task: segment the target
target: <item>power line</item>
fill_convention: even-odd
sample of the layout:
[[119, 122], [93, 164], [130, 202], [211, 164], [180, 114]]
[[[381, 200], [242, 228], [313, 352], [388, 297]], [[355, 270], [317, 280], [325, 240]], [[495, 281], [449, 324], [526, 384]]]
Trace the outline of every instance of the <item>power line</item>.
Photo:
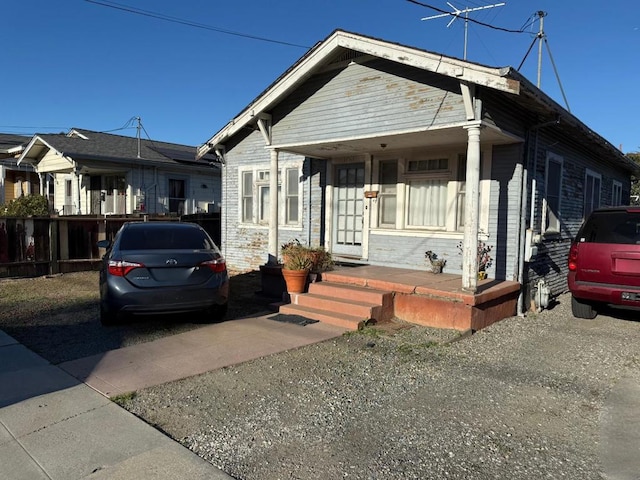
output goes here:
[[138, 15], [150, 17], [169, 22], [216, 32], [265, 42], [300, 48], [308, 49], [312, 47], [307, 46], [258, 36], [224, 29], [212, 26], [194, 22], [147, 10], [140, 9], [121, 4], [115, 2], [92, 0], [85, 0], [86, 2], [131, 13]]

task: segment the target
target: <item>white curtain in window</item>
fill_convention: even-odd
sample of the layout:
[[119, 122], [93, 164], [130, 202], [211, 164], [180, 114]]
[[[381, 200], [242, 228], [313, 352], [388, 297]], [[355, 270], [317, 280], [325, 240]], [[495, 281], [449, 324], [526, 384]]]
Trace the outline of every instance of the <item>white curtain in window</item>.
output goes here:
[[447, 185], [446, 180], [428, 179], [426, 180], [414, 180], [409, 183], [408, 196], [408, 226], [435, 227], [445, 227], [446, 217]]

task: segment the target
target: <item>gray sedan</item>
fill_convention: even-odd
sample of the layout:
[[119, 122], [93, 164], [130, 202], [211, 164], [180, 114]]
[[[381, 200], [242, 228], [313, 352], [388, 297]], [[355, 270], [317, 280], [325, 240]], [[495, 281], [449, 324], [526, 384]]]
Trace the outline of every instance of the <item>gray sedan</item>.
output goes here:
[[124, 224], [115, 236], [113, 241], [101, 240], [97, 246], [107, 249], [102, 262], [100, 274], [100, 320], [104, 325], [114, 323], [124, 314], [162, 314], [169, 313], [202, 312], [211, 320], [221, 319], [226, 314], [229, 290], [229, 280], [225, 259], [206, 231], [196, 224], [177, 222], [129, 222]]

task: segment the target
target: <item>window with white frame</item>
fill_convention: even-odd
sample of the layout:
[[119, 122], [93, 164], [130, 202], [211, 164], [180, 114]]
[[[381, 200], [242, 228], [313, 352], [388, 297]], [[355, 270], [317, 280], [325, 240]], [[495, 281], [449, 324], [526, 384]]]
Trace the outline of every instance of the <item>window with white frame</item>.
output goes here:
[[[265, 225], [269, 223], [271, 195], [270, 190], [270, 170], [248, 169], [240, 172], [241, 182], [241, 190], [240, 194], [241, 202], [241, 223], [258, 224]], [[299, 225], [300, 219], [300, 169], [296, 167], [288, 167], [279, 172], [278, 181], [279, 202], [285, 207], [280, 210], [280, 218], [278, 222], [289, 225]], [[284, 175], [285, 182], [282, 186], [280, 172]]]
[[425, 160], [408, 160], [406, 168], [406, 227], [422, 227], [444, 229], [446, 225], [447, 201], [447, 187], [450, 174], [448, 167], [448, 158], [440, 158]]
[[614, 180], [612, 183], [612, 189], [611, 206], [617, 206], [622, 205], [622, 183]]
[[379, 163], [379, 180], [378, 209], [379, 226], [383, 228], [396, 228], [397, 189], [398, 177], [398, 160], [384, 160]]
[[253, 223], [253, 200], [254, 196], [253, 183], [253, 171], [245, 171], [240, 175], [242, 176], [241, 209], [241, 221], [244, 223]]
[[[378, 188], [377, 201], [377, 209], [374, 222], [380, 229], [397, 229], [451, 231], [458, 231], [464, 227], [464, 211], [466, 171], [466, 154], [451, 153], [446, 155], [439, 155], [432, 158], [381, 159], [376, 166]], [[481, 155], [481, 177], [485, 175], [483, 159]], [[485, 218], [481, 227], [486, 228]]]
[[544, 232], [560, 232], [561, 193], [562, 185], [563, 158], [550, 152], [547, 155], [545, 186], [545, 202], [546, 206]]
[[298, 224], [299, 220], [299, 187], [300, 181], [299, 170], [296, 168], [286, 168], [285, 205], [285, 224]]
[[595, 209], [596, 209], [600, 206], [601, 184], [601, 175], [597, 173], [587, 169], [585, 174], [584, 201], [584, 209], [583, 213], [585, 218]]

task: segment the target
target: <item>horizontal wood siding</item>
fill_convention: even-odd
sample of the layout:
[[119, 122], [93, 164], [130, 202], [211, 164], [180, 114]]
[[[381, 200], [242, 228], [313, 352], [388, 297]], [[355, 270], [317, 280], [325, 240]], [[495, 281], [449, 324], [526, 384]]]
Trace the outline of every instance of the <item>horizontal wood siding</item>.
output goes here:
[[[265, 147], [264, 139], [257, 130], [243, 135], [239, 142], [227, 145], [227, 165], [222, 175], [223, 208], [222, 213], [222, 249], [230, 269], [237, 271], [255, 270], [268, 261], [268, 240], [269, 232], [267, 226], [244, 224], [240, 221], [240, 190], [239, 167], [249, 167], [258, 166], [262, 169], [269, 169], [270, 153]], [[302, 197], [302, 209], [300, 213], [301, 222], [299, 226], [279, 226], [278, 245], [297, 239], [303, 243], [318, 246], [324, 241], [324, 190], [321, 186], [326, 180], [326, 161], [307, 159], [298, 155], [281, 152], [279, 156], [279, 166], [281, 170], [289, 165], [303, 162], [302, 175], [299, 192]]]
[[551, 152], [563, 158], [563, 174], [560, 205], [560, 214], [561, 230], [559, 234], [543, 236], [543, 242], [539, 247], [538, 256], [531, 262], [528, 274], [530, 285], [535, 286], [539, 278], [544, 278], [554, 296], [567, 291], [567, 257], [570, 245], [583, 221], [584, 193], [584, 183], [586, 171], [588, 169], [601, 175], [601, 206], [611, 205], [613, 180], [620, 182], [628, 200], [628, 194], [630, 187], [630, 177], [606, 159], [597, 156], [583, 145], [569, 142], [555, 127], [551, 126], [540, 130], [537, 136], [532, 134], [530, 144], [532, 162], [531, 169], [535, 170], [536, 186], [536, 196], [534, 229], [539, 232], [541, 227], [543, 200], [545, 193], [545, 173], [547, 152]]
[[494, 267], [496, 271], [496, 278], [517, 281], [518, 277], [518, 252], [521, 214], [522, 178], [523, 169], [522, 154], [522, 147], [518, 145], [494, 146], [492, 157], [492, 174], [490, 204], [489, 226], [491, 234], [488, 243], [495, 246], [492, 255], [494, 259]]
[[72, 171], [73, 167], [72, 163], [50, 150], [38, 163], [37, 168], [40, 173], [49, 172]]
[[454, 80], [424, 71], [376, 59], [365, 64], [353, 64], [339, 70], [333, 70], [314, 76], [292, 94], [273, 111], [273, 132], [274, 144], [291, 144], [305, 142], [315, 142], [332, 139], [376, 135], [390, 132], [444, 125], [465, 120], [463, 104], [459, 84]]
[[387, 235], [378, 232], [369, 237], [369, 257], [368, 262], [373, 265], [380, 265], [421, 270], [427, 271], [427, 264], [425, 260], [425, 252], [429, 250], [437, 254], [438, 258], [446, 260], [446, 264], [443, 270], [445, 273], [462, 274], [462, 255], [457, 246], [462, 240], [462, 234], [457, 238], [439, 238], [427, 235], [405, 235], [391, 234]]

